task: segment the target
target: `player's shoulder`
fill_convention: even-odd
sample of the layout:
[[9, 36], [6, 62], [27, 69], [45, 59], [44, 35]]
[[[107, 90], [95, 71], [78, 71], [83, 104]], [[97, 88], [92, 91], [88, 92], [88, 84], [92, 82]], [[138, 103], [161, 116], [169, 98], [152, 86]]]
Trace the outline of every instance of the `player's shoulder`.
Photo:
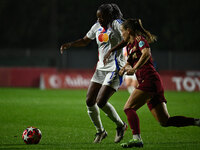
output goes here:
[[97, 30], [100, 26], [99, 22], [98, 21], [94, 23], [91, 28], [93, 30]]
[[146, 40], [143, 36], [139, 35], [140, 36], [136, 36], [135, 39], [137, 42], [143, 41], [147, 41]]
[[124, 23], [123, 22], [123, 20], [121, 19], [116, 19], [115, 21], [120, 24]]
[[100, 25], [100, 24], [97, 20], [93, 25], [93, 27], [97, 27], [97, 29]]
[[117, 19], [113, 20], [112, 24], [115, 25], [120, 25], [124, 22], [123, 21], [122, 19]]
[[142, 36], [140, 35], [141, 36], [137, 36], [135, 39], [136, 42], [138, 43], [139, 47], [143, 47], [144, 45], [148, 45], [148, 43], [146, 39]]
[[136, 36], [135, 39], [138, 43], [142, 38], [142, 36]]

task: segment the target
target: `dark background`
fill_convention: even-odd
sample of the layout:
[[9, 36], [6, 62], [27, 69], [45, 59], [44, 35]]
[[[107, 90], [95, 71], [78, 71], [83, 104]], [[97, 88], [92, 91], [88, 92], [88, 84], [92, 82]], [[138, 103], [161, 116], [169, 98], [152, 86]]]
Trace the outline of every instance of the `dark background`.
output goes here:
[[[191, 0], [114, 0], [101, 1], [95, 0], [0, 0], [0, 46], [1, 56], [0, 58], [8, 60], [18, 60], [18, 58], [11, 58], [19, 54], [32, 57], [26, 61], [19, 64], [19, 65], [40, 66], [40, 63], [35, 65], [27, 61], [32, 59], [35, 52], [37, 51], [36, 57], [38, 57], [38, 53], [41, 53], [46, 50], [53, 55], [59, 55], [59, 49], [62, 44], [68, 41], [75, 40], [84, 36], [96, 21], [96, 11], [99, 6], [104, 3], [116, 3], [120, 8], [125, 18], [141, 18], [143, 23], [144, 28], [145, 28], [158, 37], [158, 42], [151, 44], [152, 50], [160, 52], [165, 52], [170, 58], [171, 52], [178, 52], [178, 56], [183, 52], [187, 53], [183, 56], [187, 58], [188, 53], [195, 53], [195, 55], [200, 56], [198, 52], [200, 48], [199, 40], [200, 12], [199, 14], [200, 6], [200, 0], [189, 1]], [[46, 66], [63, 66], [67, 67], [66, 63], [70, 63], [72, 61], [64, 62], [57, 62], [61, 58], [56, 58], [53, 60], [49, 60]], [[95, 41], [94, 41], [85, 48], [86, 51], [97, 50], [97, 46]], [[0, 60], [0, 66], [10, 66], [14, 65], [13, 63]], [[160, 58], [160, 54], [156, 54], [158, 58]], [[174, 65], [172, 61], [170, 65]], [[197, 65], [194, 69], [198, 69]], [[55, 50], [58, 53], [54, 54]], [[96, 56], [94, 62], [97, 59]]]
[[[0, 0], [0, 16], [1, 20], [0, 27], [0, 48], [40, 48], [59, 47], [63, 42], [77, 39], [85, 35], [96, 20], [96, 11], [98, 7], [103, 1], [92, 0]], [[108, 3], [111, 2], [118, 4], [125, 18], [141, 18], [145, 28], [158, 36], [158, 42], [156, 45], [156, 49], [161, 49], [186, 50], [188, 49], [199, 50], [199, 35], [200, 15], [199, 11], [200, 7], [200, 0], [195, 0], [191, 1], [187, 0], [122, 0], [120, 1], [104, 1]]]

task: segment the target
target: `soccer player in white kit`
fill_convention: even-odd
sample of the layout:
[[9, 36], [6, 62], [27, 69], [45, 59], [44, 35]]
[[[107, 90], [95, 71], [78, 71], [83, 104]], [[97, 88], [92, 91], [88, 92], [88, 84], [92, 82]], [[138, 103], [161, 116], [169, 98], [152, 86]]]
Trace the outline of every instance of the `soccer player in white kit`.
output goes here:
[[97, 21], [91, 28], [86, 35], [81, 39], [63, 44], [60, 49], [61, 53], [65, 50], [71, 47], [79, 47], [88, 45], [92, 40], [96, 39], [98, 46], [99, 59], [97, 65], [96, 70], [91, 80], [88, 90], [86, 100], [87, 108], [89, 116], [96, 128], [97, 132], [95, 135], [94, 143], [99, 143], [107, 136], [107, 132], [103, 127], [100, 116], [99, 108], [101, 108], [104, 113], [117, 125], [116, 131], [117, 130], [114, 142], [117, 143], [121, 141], [124, 135], [124, 133], [127, 128], [127, 124], [122, 121], [115, 109], [108, 101], [111, 96], [117, 91], [123, 80], [123, 76], [119, 76], [118, 72], [122, 66], [124, 66], [126, 62], [123, 56], [122, 50], [112, 54], [105, 65], [103, 62], [104, 56], [108, 51], [110, 49], [117, 44], [122, 41], [122, 38], [120, 28], [121, 23], [122, 25], [123, 16], [119, 8], [116, 4], [102, 4], [97, 11]]

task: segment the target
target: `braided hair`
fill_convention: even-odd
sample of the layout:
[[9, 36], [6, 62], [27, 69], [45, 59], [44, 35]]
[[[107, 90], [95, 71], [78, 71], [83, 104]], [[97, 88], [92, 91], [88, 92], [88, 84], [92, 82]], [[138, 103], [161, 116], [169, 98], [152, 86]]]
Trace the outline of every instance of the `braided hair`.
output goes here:
[[99, 10], [104, 14], [108, 15], [109, 19], [109, 23], [112, 23], [113, 20], [118, 19], [124, 20], [123, 17], [123, 15], [117, 4], [112, 3], [110, 4], [103, 4], [97, 9]]

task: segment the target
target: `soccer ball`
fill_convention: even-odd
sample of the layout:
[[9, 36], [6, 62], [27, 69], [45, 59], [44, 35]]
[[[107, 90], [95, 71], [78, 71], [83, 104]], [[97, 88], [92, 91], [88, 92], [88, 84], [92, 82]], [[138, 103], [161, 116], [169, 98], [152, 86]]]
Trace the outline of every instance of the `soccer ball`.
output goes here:
[[25, 129], [22, 135], [22, 138], [26, 144], [38, 144], [40, 142], [42, 135], [41, 131], [37, 128], [33, 127], [29, 127]]

